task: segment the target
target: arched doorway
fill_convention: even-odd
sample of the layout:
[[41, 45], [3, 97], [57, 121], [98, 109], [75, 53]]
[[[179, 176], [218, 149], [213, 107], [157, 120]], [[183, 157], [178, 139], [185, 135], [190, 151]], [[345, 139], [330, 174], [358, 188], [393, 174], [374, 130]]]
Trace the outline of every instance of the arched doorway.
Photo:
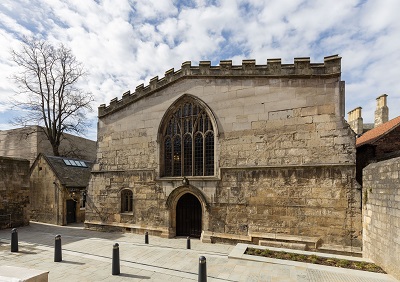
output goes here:
[[190, 193], [186, 193], [178, 200], [176, 208], [176, 236], [188, 236], [196, 238], [200, 238], [202, 229], [202, 211], [201, 204], [197, 198], [197, 197]]

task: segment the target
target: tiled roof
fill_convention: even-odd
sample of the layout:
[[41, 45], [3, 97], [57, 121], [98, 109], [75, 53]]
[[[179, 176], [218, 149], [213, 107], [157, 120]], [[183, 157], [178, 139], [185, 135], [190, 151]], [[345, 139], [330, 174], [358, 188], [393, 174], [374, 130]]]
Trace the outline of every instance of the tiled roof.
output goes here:
[[[63, 185], [67, 187], [74, 187], [79, 188], [88, 186], [90, 178], [92, 166], [93, 166], [93, 162], [85, 160], [79, 160], [71, 158], [43, 155]], [[66, 165], [65, 160], [83, 161], [88, 167], [76, 166], [72, 166]]]
[[399, 116], [381, 125], [366, 132], [358, 138], [356, 140], [356, 147], [358, 147], [365, 144], [372, 144], [377, 140], [391, 131], [398, 126], [399, 126], [400, 122], [400, 116]]

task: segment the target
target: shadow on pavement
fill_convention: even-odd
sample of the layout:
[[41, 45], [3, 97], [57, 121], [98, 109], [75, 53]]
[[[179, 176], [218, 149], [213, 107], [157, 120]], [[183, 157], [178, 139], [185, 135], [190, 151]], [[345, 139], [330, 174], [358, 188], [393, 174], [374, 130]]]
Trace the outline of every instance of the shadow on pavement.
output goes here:
[[144, 279], [150, 279], [150, 277], [146, 276], [135, 275], [122, 273], [117, 276], [119, 276], [131, 278]]
[[[123, 233], [119, 232], [103, 232], [84, 229], [84, 223], [76, 223], [65, 226], [52, 225], [43, 223], [35, 222], [30, 222], [30, 225], [17, 228], [18, 232], [18, 237], [20, 241], [25, 241], [30, 243], [42, 245], [52, 247], [54, 246], [54, 240], [56, 235], [60, 234], [62, 239], [63, 244], [66, 243], [71, 243], [90, 238], [93, 239], [93, 238], [113, 240], [117, 240], [123, 237]], [[4, 229], [0, 231], [0, 240], [4, 239], [8, 240], [10, 237], [11, 229]], [[33, 233], [37, 234], [37, 236], [32, 236]]]
[[61, 263], [72, 264], [77, 265], [85, 265], [85, 263], [78, 262], [66, 260], [62, 260], [63, 261], [57, 263]]

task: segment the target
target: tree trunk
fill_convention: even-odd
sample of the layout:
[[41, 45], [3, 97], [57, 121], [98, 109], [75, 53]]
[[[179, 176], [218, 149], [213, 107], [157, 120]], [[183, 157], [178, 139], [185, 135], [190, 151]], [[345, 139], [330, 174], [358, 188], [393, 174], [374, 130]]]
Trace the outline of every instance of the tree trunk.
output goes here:
[[59, 145], [53, 144], [51, 144], [52, 146], [54, 156], [60, 156], [59, 149]]

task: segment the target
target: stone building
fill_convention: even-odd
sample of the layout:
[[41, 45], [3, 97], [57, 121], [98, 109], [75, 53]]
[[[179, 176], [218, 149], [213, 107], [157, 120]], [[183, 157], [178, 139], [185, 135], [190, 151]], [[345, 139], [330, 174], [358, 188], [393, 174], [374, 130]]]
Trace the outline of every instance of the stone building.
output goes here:
[[89, 183], [90, 173], [93, 162], [63, 157], [47, 156], [43, 154], [39, 154], [31, 167], [30, 176], [30, 194], [31, 220], [53, 224], [61, 225], [65, 225], [76, 222], [84, 222], [85, 218], [86, 194], [86, 189]]
[[356, 144], [356, 180], [362, 185], [362, 178], [363, 169], [369, 164], [375, 162], [400, 156], [400, 116], [389, 121], [389, 109], [387, 105], [387, 94], [382, 94], [377, 99], [377, 105], [375, 113], [375, 122], [372, 127], [368, 124], [364, 124], [361, 113], [361, 107], [356, 108], [348, 113], [349, 124], [357, 135]]
[[[0, 156], [1, 156], [29, 159], [31, 165], [40, 152], [47, 155], [53, 155], [52, 147], [50, 143], [42, 130], [40, 126], [30, 126], [26, 127], [8, 130], [0, 130]], [[68, 134], [64, 134], [64, 138], [60, 145], [60, 154], [66, 156], [90, 160], [94, 161], [96, 154], [96, 142], [88, 139]]]
[[168, 70], [163, 79], [153, 78], [148, 86], [139, 85], [134, 93], [126, 92], [121, 99], [114, 98], [108, 106], [100, 105], [98, 115], [98, 151], [89, 186], [85, 224], [87, 228], [108, 230], [113, 229], [139, 233], [148, 232], [162, 237], [187, 236], [199, 237], [205, 242], [231, 241], [288, 246], [293, 243], [302, 248], [333, 248], [337, 246], [359, 246], [361, 230], [360, 190], [355, 187], [355, 135], [344, 119], [344, 83], [341, 79], [341, 58], [335, 55], [324, 58], [324, 63], [310, 63], [310, 58], [294, 58], [294, 64], [282, 64], [280, 59], [269, 59], [265, 65], [259, 65], [253, 60], [243, 60], [242, 65], [232, 65], [232, 61], [221, 61], [219, 66], [211, 66], [210, 61], [201, 61], [198, 66], [192, 66], [190, 62], [184, 62], [180, 71]]
[[0, 229], [5, 228], [10, 228], [27, 225], [29, 224], [29, 161], [22, 159], [4, 157], [0, 157]]

